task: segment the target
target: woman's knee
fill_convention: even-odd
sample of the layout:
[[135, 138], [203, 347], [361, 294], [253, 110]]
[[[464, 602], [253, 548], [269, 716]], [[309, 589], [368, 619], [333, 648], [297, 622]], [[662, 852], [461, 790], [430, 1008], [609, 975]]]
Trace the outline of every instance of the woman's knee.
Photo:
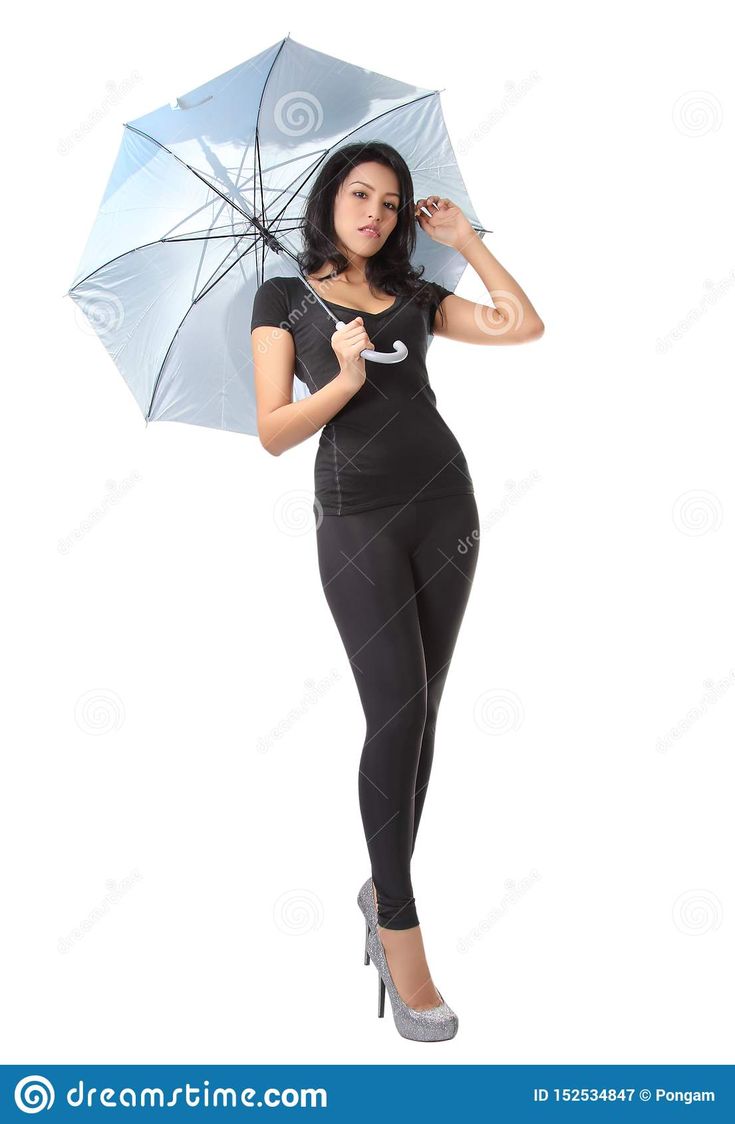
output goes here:
[[396, 743], [420, 746], [427, 720], [427, 691], [425, 686], [406, 692], [387, 692], [372, 700], [371, 704], [365, 707], [366, 727], [365, 749], [369, 749], [371, 744], [392, 744]]

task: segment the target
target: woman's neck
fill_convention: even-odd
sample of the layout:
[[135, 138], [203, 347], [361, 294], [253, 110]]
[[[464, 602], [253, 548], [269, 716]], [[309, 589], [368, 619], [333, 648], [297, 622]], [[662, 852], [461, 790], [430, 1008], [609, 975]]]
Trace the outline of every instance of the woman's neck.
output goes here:
[[337, 265], [332, 261], [327, 261], [317, 273], [313, 275], [323, 280], [337, 280], [349, 285], [353, 285], [357, 287], [367, 286], [368, 282], [365, 273], [365, 268], [366, 262], [358, 264], [350, 262], [345, 270], [334, 277], [333, 275]]

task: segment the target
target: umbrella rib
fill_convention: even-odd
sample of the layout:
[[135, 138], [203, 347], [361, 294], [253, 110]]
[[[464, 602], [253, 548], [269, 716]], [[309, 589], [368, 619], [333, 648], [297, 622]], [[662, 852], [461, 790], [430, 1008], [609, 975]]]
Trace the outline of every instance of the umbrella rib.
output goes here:
[[135, 126], [125, 123], [124, 127], [130, 129], [158, 146], [170, 155], [190, 171], [208, 187], [218, 195], [235, 210], [250, 221], [250, 216], [231, 199], [226, 196], [216, 185], [212, 183], [203, 175], [194, 169], [168, 147]]
[[[218, 272], [224, 265], [229, 254], [233, 252], [234, 247], [229, 251], [211, 274], [209, 280], [201, 287], [199, 292], [192, 301], [192, 305], [198, 302], [208, 292], [245, 256], [254, 248], [251, 244], [243, 252], [238, 254], [234, 261], [218, 276], [216, 276]], [[241, 241], [243, 236], [237, 240]], [[211, 279], [216, 277], [216, 281]]]
[[[80, 280], [70, 289], [66, 295], [70, 295], [77, 288], [96, 274], [110, 265], [135, 252], [164, 243], [182, 243], [188, 241], [209, 240], [205, 237], [182, 237], [173, 238], [163, 237], [122, 252], [96, 268], [88, 275]], [[213, 236], [217, 238], [230, 237], [234, 240], [239, 241], [247, 234], [236, 235], [232, 234]], [[218, 267], [222, 266], [228, 255], [226, 253]]]
[[211, 291], [218, 282], [245, 256], [253, 249], [252, 244], [231, 264], [219, 278], [192, 300], [174, 333], [162, 361], [155, 381], [146, 416], [146, 423], [150, 418], [152, 409], [156, 394], [162, 375], [165, 363], [182, 326], [185, 320], [195, 305], [206, 293]]
[[173, 239], [160, 238], [153, 241], [136, 246], [124, 251], [98, 266], [89, 274], [75, 283], [66, 295], [69, 295], [80, 286], [95, 276], [99, 272], [115, 262], [120, 260], [133, 253], [159, 244], [165, 241], [177, 242], [184, 241], [184, 239], [173, 238]]
[[[155, 144], [170, 155], [190, 171], [210, 189], [216, 193], [221, 199], [244, 217], [251, 225], [255, 224], [265, 236], [267, 232], [254, 217], [249, 216], [247, 212], [230, 199], [204, 176], [189, 165], [166, 146], [135, 126], [125, 123], [124, 127], [129, 129]], [[145, 421], [149, 419], [156, 393], [167, 357], [184, 321], [196, 302], [197, 297], [190, 305], [179, 324], [170, 342], [156, 378]], [[103, 265], [96, 268], [89, 276], [91, 276], [108, 265], [134, 251], [129, 250], [112, 258]], [[144, 245], [148, 246], [159, 244], [164, 239], [159, 239]], [[89, 279], [85, 278], [80, 281], [73, 288]], [[231, 266], [220, 276], [225, 276]], [[137, 250], [146, 247], [142, 246], [133, 248]], [[240, 256], [233, 265], [237, 263], [244, 254]], [[211, 291], [212, 286], [204, 291]], [[179, 239], [171, 239], [176, 242]]]
[[254, 215], [248, 215], [247, 211], [225, 195], [219, 188], [199, 172], [194, 169], [165, 145], [148, 134], [126, 122], [124, 127], [128, 128], [157, 145], [184, 166], [194, 175], [248, 221], [252, 225], [256, 226], [264, 237], [270, 237], [268, 232]]
[[[182, 325], [195, 303], [214, 288], [217, 283], [248, 253], [251, 248], [257, 249], [257, 236], [250, 247], [236, 258], [227, 269], [218, 276], [216, 275], [223, 265], [232, 248], [228, 252], [210, 276], [209, 280], [194, 298], [176, 330], [161, 364], [154, 386], [148, 410], [148, 417], [150, 415], [158, 386], [160, 382], [167, 357]], [[254, 223], [244, 209], [237, 206], [204, 177], [195, 172], [185, 161], [181, 160], [184, 165], [210, 187], [218, 193], [225, 202], [229, 202], [233, 208], [244, 216], [252, 227]], [[285, 38], [281, 43], [275, 57], [272, 62], [262, 88], [256, 120], [256, 141], [257, 139], [257, 123], [266, 86], [274, 65], [285, 43]], [[237, 238], [238, 243], [245, 237], [246, 231]], [[171, 150], [162, 145], [164, 149], [179, 159]], [[257, 254], [256, 256], [256, 281], [257, 279]], [[256, 228], [261, 226], [256, 220]], [[241, 159], [240, 172], [242, 169], [243, 163]], [[255, 206], [253, 206], [253, 212], [255, 212]], [[257, 234], [257, 230], [252, 233]]]
[[[124, 127], [132, 130], [155, 144], [170, 155], [190, 171], [209, 188], [213, 191], [236, 211], [251, 225], [260, 225], [254, 220], [232, 200], [227, 198], [219, 189], [164, 145], [136, 127], [125, 123]], [[69, 289], [67, 295], [71, 294], [77, 287], [90, 279], [107, 266], [133, 252], [166, 241], [184, 241], [184, 238], [172, 238], [168, 239], [164, 236], [151, 242], [143, 244], [124, 251], [98, 266]], [[232, 235], [233, 239], [244, 235]]]
[[[70, 295], [79, 286], [90, 280], [99, 272], [114, 262], [118, 261], [135, 251], [166, 242], [181, 242], [209, 238], [204, 234], [200, 236], [196, 235], [164, 235], [154, 241], [142, 244], [123, 251], [97, 266], [88, 274], [81, 278], [69, 289], [65, 295]], [[232, 233], [225, 235], [211, 235], [215, 238], [230, 237], [234, 239], [243, 237], [251, 233], [247, 231], [239, 235]]]
[[[229, 198], [205, 177], [194, 169], [185, 161], [165, 145], [136, 127], [126, 123], [125, 126], [158, 146], [172, 156], [191, 172], [233, 209], [239, 213], [252, 225], [260, 226], [261, 225], [242, 208]], [[167, 357], [184, 321], [195, 304], [204, 294], [211, 291], [214, 287], [244, 255], [243, 253], [214, 282], [200, 292], [199, 296], [194, 298], [177, 328], [171, 340], [156, 377], [151, 398], [149, 404], [146, 420], [150, 417], [158, 386], [160, 381]], [[276, 59], [274, 59], [263, 87], [261, 94], [261, 103], [267, 81]], [[277, 58], [283, 48], [283, 41], [276, 57]], [[256, 124], [256, 139], [257, 137], [257, 122]], [[215, 270], [210, 278], [214, 275], [217, 271]], [[216, 268], [221, 268], [222, 263]], [[260, 114], [260, 104], [258, 112]]]
[[231, 232], [227, 234], [195, 234], [176, 236], [173, 237], [165, 236], [158, 241], [163, 242], [177, 242], [209, 240], [228, 238], [235, 240], [239, 240], [245, 237], [253, 237], [258, 236], [258, 231], [245, 231], [239, 234]]
[[[283, 40], [270, 66], [262, 87], [255, 122], [255, 135], [253, 181], [253, 198], [252, 209], [254, 214], [257, 207], [257, 189], [259, 183], [261, 196], [261, 213], [265, 219], [265, 210], [262, 177], [262, 168], [260, 160], [259, 131], [259, 124], [263, 101], [270, 76], [283, 48], [285, 40]], [[265, 265], [265, 244], [264, 242], [263, 257], [263, 272]], [[256, 255], [256, 281], [258, 281], [258, 264]]]

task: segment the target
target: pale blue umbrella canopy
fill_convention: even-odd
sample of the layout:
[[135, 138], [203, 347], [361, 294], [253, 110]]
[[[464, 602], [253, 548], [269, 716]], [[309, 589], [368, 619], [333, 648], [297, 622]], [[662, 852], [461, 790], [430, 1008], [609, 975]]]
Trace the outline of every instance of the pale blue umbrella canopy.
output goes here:
[[[124, 125], [121, 144], [98, 214], [68, 294], [84, 313], [127, 383], [147, 421], [175, 421], [257, 435], [256, 408], [249, 326], [255, 293], [265, 278], [292, 273], [300, 277], [334, 323], [338, 321], [297, 268], [303, 212], [313, 181], [329, 154], [346, 143], [380, 141], [394, 146], [409, 164], [417, 199], [437, 192], [457, 203], [482, 238], [487, 231], [479, 224], [465, 187], [442, 115], [439, 91], [422, 89], [366, 70], [301, 45], [289, 37], [169, 104]], [[424, 276], [453, 290], [466, 266], [465, 258], [419, 231], [412, 265], [425, 267]], [[294, 378], [294, 401], [309, 395], [306, 385]]]

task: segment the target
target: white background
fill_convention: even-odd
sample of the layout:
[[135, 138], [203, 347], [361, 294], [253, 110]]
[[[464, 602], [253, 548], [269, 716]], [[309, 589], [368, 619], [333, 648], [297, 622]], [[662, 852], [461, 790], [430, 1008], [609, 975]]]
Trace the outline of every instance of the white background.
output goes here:
[[[366, 6], [217, 4], [208, 28], [198, 7], [132, 2], [116, 14], [92, 4], [25, 10], [32, 59], [11, 46], [3, 71], [6, 172], [3, 470], [5, 503], [3, 876], [4, 1062], [732, 1063], [732, 764], [735, 718], [733, 392], [733, 68], [724, 4], [590, 7], [584, 4]], [[357, 768], [365, 727], [356, 687], [319, 581], [311, 504], [316, 438], [275, 459], [254, 438], [174, 423], [148, 425], [103, 347], [65, 294], [91, 228], [127, 121], [158, 107], [290, 35], [301, 44], [442, 94], [442, 109], [489, 248], [524, 288], [547, 326], [543, 339], [522, 347], [474, 347], [436, 338], [428, 357], [439, 408], [465, 449], [484, 526], [478, 571], [440, 711], [434, 767], [412, 872], [432, 978], [461, 1019], [457, 1037], [436, 1047], [405, 1041], [377, 1011], [377, 971], [363, 964], [364, 925], [354, 898], [370, 870], [357, 799]], [[467, 268], [458, 295], [486, 301], [481, 280]]]

